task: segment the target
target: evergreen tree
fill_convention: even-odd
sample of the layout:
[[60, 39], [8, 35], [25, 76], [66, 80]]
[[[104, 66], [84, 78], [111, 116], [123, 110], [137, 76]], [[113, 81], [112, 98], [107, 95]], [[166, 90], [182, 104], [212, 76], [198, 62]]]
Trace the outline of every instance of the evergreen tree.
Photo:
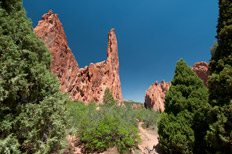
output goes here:
[[45, 46], [43, 42], [39, 40], [33, 32], [30, 20], [27, 19], [25, 11], [22, 6], [22, 0], [2, 0], [0, 3], [0, 81], [0, 153], [8, 154], [17, 153], [52, 153], [57, 152], [62, 148], [61, 139], [63, 139], [65, 134], [66, 117], [64, 105], [66, 98], [60, 93], [58, 80], [56, 78], [49, 69], [52, 59], [49, 51]]
[[212, 57], [213, 57], [216, 51], [218, 44], [217, 42], [214, 42], [213, 46], [210, 48], [211, 56]]
[[217, 29], [217, 34], [216, 38], [217, 38], [218, 45], [210, 61], [209, 70], [210, 68], [210, 76], [208, 81], [209, 93], [209, 102], [212, 106], [210, 114], [211, 121], [210, 124], [210, 128], [207, 134], [207, 141], [208, 145], [213, 152], [228, 153], [232, 153], [232, 40], [231, 42], [232, 34], [232, 0], [219, 0], [219, 15]]
[[103, 101], [104, 104], [106, 105], [113, 106], [111, 105], [116, 105], [116, 100], [114, 100], [114, 98], [109, 88], [106, 88], [104, 92]]
[[[204, 118], [207, 113], [208, 103], [207, 105], [208, 97], [207, 89], [204, 85], [202, 80], [198, 78], [188, 65], [182, 59], [177, 62], [174, 78], [171, 82], [172, 84], [169, 90], [166, 94], [165, 99], [165, 110], [162, 114], [158, 124], [158, 131], [160, 138], [160, 145], [166, 153], [196, 153], [200, 147], [204, 146], [204, 136], [207, 130], [207, 126], [206, 119]], [[198, 120], [201, 119], [201, 121]]]

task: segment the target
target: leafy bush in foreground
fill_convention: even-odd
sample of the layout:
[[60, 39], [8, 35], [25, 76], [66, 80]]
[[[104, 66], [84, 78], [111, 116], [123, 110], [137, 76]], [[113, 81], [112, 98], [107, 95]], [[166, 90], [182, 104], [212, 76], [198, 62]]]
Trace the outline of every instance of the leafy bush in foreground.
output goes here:
[[80, 138], [83, 143], [85, 143], [85, 146], [88, 151], [94, 151], [96, 150], [103, 151], [110, 147], [116, 146], [120, 152], [130, 151], [129, 150], [130, 148], [134, 148], [138, 142], [139, 141], [138, 130], [132, 123], [128, 122], [127, 122], [113, 109], [112, 108], [117, 108], [119, 107], [113, 106], [114, 107], [110, 108], [104, 107], [100, 110], [96, 116], [99, 116], [99, 119], [95, 119], [98, 121], [86, 121], [86, 123], [81, 127], [80, 134]]
[[86, 152], [100, 152], [104, 151], [109, 148], [113, 147], [117, 147], [118, 151], [121, 153], [129, 152], [132, 149], [136, 147], [141, 140], [138, 134], [138, 120], [143, 121], [146, 128], [156, 128], [156, 125], [159, 113], [155, 112], [152, 110], [146, 110], [145, 108], [133, 109], [131, 107], [132, 104], [125, 104], [125, 106], [117, 106], [115, 101], [111, 93], [108, 88], [105, 90], [104, 101], [104, 105], [100, 105], [97, 107], [95, 103], [88, 103], [88, 105], [81, 102], [70, 102], [66, 104], [69, 114], [70, 123], [69, 127], [71, 132], [77, 134], [81, 142], [85, 147]]
[[127, 108], [115, 106], [117, 105], [112, 106], [104, 105], [100, 106], [100, 110], [97, 111], [95, 105], [91, 103], [88, 106], [80, 102], [71, 102], [67, 104], [68, 111], [70, 112], [71, 125], [70, 128], [73, 127], [77, 133], [80, 140], [85, 146], [86, 151], [91, 152], [96, 151], [100, 152], [112, 147], [116, 146], [119, 152], [123, 153], [130, 150], [130, 148], [135, 148], [140, 140], [138, 133], [136, 117], [130, 116], [131, 115], [125, 116], [129, 113], [124, 112]]

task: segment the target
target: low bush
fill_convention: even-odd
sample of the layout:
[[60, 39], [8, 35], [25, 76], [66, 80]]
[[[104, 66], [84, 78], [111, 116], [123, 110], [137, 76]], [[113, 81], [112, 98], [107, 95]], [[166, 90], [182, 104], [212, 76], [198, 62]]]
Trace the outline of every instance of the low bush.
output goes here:
[[114, 106], [102, 105], [100, 106], [100, 110], [96, 110], [96, 105], [90, 102], [88, 106], [80, 102], [68, 102], [67, 106], [69, 114], [70, 123], [69, 127], [71, 131], [69, 132], [76, 132], [78, 137], [79, 137], [82, 144], [84, 144], [86, 152], [101, 152], [111, 147], [116, 146], [120, 153], [124, 153], [130, 151], [130, 149], [135, 148], [140, 141], [140, 136], [139, 138], [136, 118], [136, 114], [132, 114], [132, 112], [126, 112], [126, 108], [113, 105]]
[[157, 123], [160, 113], [156, 111], [151, 110], [153, 109], [148, 109], [142, 108], [144, 109], [138, 109], [136, 110], [137, 114], [137, 118], [140, 122], [141, 121], [145, 123], [141, 126], [144, 128], [149, 129], [157, 129]]
[[[126, 107], [125, 111], [127, 118], [133, 118], [135, 120], [140, 120], [138, 121], [145, 123], [141, 126], [144, 128], [149, 129], [157, 129], [157, 124], [158, 118], [160, 114], [158, 111], [155, 111], [151, 109], [146, 109], [143, 105], [142, 103], [130, 101], [125, 101], [124, 103]], [[140, 106], [139, 108], [132, 109], [132, 105], [135, 104], [136, 104]], [[131, 116], [128, 116], [129, 115]], [[136, 122], [137, 124], [137, 121]]]
[[[66, 104], [67, 109], [69, 114], [69, 127], [70, 133], [74, 133], [78, 138], [79, 136], [80, 144], [84, 144], [85, 151], [90, 153], [95, 152], [102, 152], [112, 147], [116, 147], [120, 153], [127, 153], [132, 149], [136, 148], [141, 141], [138, 128], [138, 121], [144, 122], [143, 126], [144, 128], [157, 129], [157, 121], [159, 113], [152, 110], [148, 110], [144, 108], [132, 109], [130, 104], [125, 104], [125, 106], [117, 106], [108, 88], [105, 92], [105, 101], [104, 105], [97, 106], [96, 103], [88, 103], [88, 105], [78, 101], [74, 102], [70, 102]], [[110, 101], [107, 103], [106, 101]]]

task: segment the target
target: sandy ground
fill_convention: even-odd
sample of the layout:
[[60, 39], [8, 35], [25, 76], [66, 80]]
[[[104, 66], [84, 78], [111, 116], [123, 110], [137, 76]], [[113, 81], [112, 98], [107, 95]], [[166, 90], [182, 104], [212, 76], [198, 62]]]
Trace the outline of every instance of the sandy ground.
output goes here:
[[[161, 154], [161, 151], [159, 146], [158, 137], [157, 131], [153, 130], [149, 130], [142, 128], [142, 126], [143, 122], [139, 122], [138, 129], [139, 127], [140, 132], [139, 134], [141, 138], [142, 141], [143, 142], [138, 145], [138, 149], [132, 151], [133, 154]], [[79, 142], [76, 138], [75, 136], [68, 135], [67, 138], [70, 144], [69, 149], [68, 147], [65, 153], [66, 154], [82, 154], [82, 146], [78, 144]], [[117, 150], [116, 148], [112, 148], [100, 154], [118, 154]]]
[[140, 133], [139, 134], [142, 140], [142, 142], [143, 143], [139, 144], [138, 148], [140, 149], [140, 153], [143, 154], [161, 154], [161, 152], [158, 139], [159, 135], [158, 137], [157, 131], [153, 130], [148, 130], [143, 128], [142, 126], [143, 122], [139, 122], [139, 126], [138, 127], [140, 131]]

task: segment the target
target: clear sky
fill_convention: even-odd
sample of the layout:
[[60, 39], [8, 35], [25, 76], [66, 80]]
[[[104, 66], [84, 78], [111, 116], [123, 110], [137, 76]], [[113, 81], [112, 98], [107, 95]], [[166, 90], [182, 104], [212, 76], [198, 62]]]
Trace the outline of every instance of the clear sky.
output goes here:
[[214, 0], [121, 0], [36, 0], [24, 0], [23, 4], [27, 12], [27, 16], [33, 21], [33, 27], [35, 27], [43, 14], [47, 13], [51, 9], [58, 14], [64, 28], [68, 41], [70, 47], [75, 56], [80, 67], [83, 67], [90, 64], [106, 60], [107, 39], [108, 33], [111, 28], [115, 28], [118, 42], [120, 67], [120, 77], [122, 89], [122, 94], [124, 99], [144, 102], [144, 98], [145, 92], [149, 87], [153, 83], [157, 80], [160, 84], [161, 80], [169, 81], [173, 78], [176, 62], [182, 57], [191, 67], [195, 62], [204, 61], [209, 62], [210, 56], [210, 48], [215, 40], [218, 12], [218, 1]]

